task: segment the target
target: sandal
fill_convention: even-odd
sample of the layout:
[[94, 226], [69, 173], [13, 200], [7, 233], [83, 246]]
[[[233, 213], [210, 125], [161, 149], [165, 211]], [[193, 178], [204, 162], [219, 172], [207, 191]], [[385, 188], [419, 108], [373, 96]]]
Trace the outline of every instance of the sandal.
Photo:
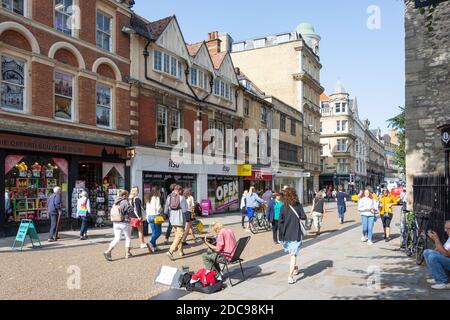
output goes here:
[[291, 278], [288, 278], [288, 284], [295, 284], [296, 282], [296, 281], [293, 277], [289, 277]]
[[105, 251], [104, 255], [105, 259], [110, 262], [112, 261], [112, 258], [111, 253], [106, 253]]
[[294, 276], [298, 276], [300, 273], [298, 268], [295, 268], [293, 274]]

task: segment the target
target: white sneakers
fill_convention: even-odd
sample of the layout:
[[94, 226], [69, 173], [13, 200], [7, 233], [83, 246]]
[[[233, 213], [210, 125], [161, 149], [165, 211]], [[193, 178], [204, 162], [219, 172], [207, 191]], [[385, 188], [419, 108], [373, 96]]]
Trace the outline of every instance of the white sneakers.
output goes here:
[[435, 285], [436, 283], [437, 282], [433, 279], [427, 279], [427, 283], [431, 285]]
[[147, 248], [147, 244], [141, 244], [140, 247], [140, 249], [143, 249]]
[[370, 247], [371, 245], [372, 247], [373, 243], [372, 241], [368, 241], [367, 243]]
[[362, 242], [367, 242], [368, 240], [369, 239], [365, 236], [362, 236], [361, 241]]
[[442, 284], [436, 284], [431, 287], [432, 289], [437, 290], [450, 290], [450, 282], [449, 284], [445, 284], [441, 283]]

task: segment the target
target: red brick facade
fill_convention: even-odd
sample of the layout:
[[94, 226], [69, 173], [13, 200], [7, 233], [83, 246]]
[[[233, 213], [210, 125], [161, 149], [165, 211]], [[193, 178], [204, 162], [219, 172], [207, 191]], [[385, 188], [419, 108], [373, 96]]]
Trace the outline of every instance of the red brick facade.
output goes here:
[[[54, 0], [31, 0], [32, 16], [23, 17], [0, 8], [0, 27], [9, 25], [0, 29], [0, 40], [4, 45], [9, 55], [17, 49], [21, 57], [27, 56], [27, 66], [31, 83], [26, 89], [28, 93], [26, 101], [28, 118], [17, 115], [17, 119], [27, 124], [28, 130], [33, 130], [31, 118], [35, 116], [44, 121], [48, 127], [53, 127], [57, 135], [57, 128], [67, 124], [54, 119], [54, 88], [53, 79], [55, 70], [68, 68], [74, 76], [74, 108], [73, 123], [70, 124], [73, 130], [83, 130], [83, 135], [91, 133], [94, 138], [100, 130], [96, 125], [96, 88], [97, 80], [107, 83], [112, 88], [113, 104], [113, 126], [109, 133], [110, 143], [125, 144], [129, 139], [124, 132], [130, 132], [130, 97], [129, 86], [124, 80], [130, 73], [130, 36], [120, 31], [129, 24], [129, 18], [126, 14], [128, 9], [125, 5], [119, 6], [116, 1], [80, 1], [81, 23], [81, 28], [78, 33], [78, 37], [69, 36], [59, 32], [54, 28]], [[114, 52], [106, 52], [96, 47], [96, 13], [97, 3], [109, 6], [110, 11], [115, 12], [112, 25], [115, 30], [113, 41]], [[19, 30], [18, 24], [30, 32], [37, 42], [40, 53], [32, 54], [33, 43], [23, 30]], [[65, 43], [58, 49], [50, 49], [57, 43]], [[106, 58], [102, 63], [95, 62], [101, 58]], [[12, 113], [7, 115], [14, 118], [16, 114]], [[116, 129], [122, 133], [116, 135]], [[118, 75], [115, 70], [120, 70]]]

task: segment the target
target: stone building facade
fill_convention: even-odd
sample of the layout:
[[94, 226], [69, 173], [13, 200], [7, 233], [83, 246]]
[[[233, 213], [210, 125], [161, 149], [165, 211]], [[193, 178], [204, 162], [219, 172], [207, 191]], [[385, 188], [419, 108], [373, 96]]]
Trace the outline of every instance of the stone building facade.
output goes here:
[[443, 2], [438, 5], [433, 16], [433, 32], [428, 32], [425, 19], [414, 6], [414, 0], [405, 0], [406, 8], [405, 26], [406, 34], [406, 179], [408, 192], [409, 206], [413, 205], [413, 181], [415, 177], [430, 175], [444, 175], [445, 161], [440, 132], [437, 127], [450, 122], [450, 23], [450, 1]]

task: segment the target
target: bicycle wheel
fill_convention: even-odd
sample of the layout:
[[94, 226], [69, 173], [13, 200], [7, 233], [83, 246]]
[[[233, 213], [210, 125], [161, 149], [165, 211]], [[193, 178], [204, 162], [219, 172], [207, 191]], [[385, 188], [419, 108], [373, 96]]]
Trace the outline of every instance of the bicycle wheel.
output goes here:
[[422, 265], [424, 261], [424, 256], [423, 254], [426, 248], [426, 243], [425, 239], [423, 235], [421, 235], [418, 239], [415, 250], [415, 256], [416, 264], [418, 265]]
[[408, 257], [410, 257], [412, 256], [415, 249], [414, 246], [414, 231], [412, 230], [408, 230], [406, 234], [405, 245], [405, 252]]
[[264, 223], [266, 231], [271, 231], [272, 229], [272, 224], [266, 219], [264, 219]]
[[249, 227], [250, 225], [250, 230], [253, 234], [257, 234], [259, 230], [259, 223], [257, 219], [253, 218], [250, 220]]

